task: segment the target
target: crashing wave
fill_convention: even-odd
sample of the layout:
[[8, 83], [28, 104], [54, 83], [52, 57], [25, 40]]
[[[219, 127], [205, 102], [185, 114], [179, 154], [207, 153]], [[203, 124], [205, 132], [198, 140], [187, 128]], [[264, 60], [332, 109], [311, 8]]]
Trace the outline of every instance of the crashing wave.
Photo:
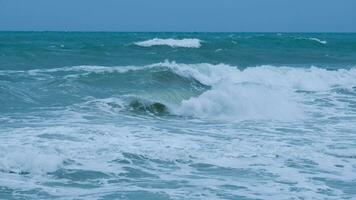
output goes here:
[[[259, 119], [286, 120], [294, 120], [302, 118], [304, 115], [302, 97], [297, 91], [325, 92], [331, 89], [335, 86], [340, 86], [344, 88], [353, 88], [356, 84], [356, 69], [347, 70], [343, 69], [332, 71], [315, 67], [305, 68], [277, 67], [268, 65], [248, 68], [241, 70], [233, 66], [222, 64], [215, 65], [203, 63], [201, 64], [182, 64], [166, 61], [166, 62], [149, 65], [135, 69], [137, 70], [148, 69], [167, 69], [180, 76], [200, 82], [202, 84], [211, 87], [199, 95], [182, 100], [179, 104], [170, 104], [166, 101], [160, 102], [157, 106], [151, 103], [138, 102], [132, 104], [136, 111], [144, 110], [154, 113], [160, 113], [160, 107], [164, 108], [164, 112], [168, 111], [176, 115], [200, 117], [205, 118], [242, 120]], [[153, 105], [153, 112], [150, 105]]]
[[165, 66], [182, 76], [186, 77], [190, 77], [206, 85], [211, 86], [211, 89], [203, 93], [199, 96], [185, 100], [178, 106], [172, 109], [175, 114], [207, 118], [222, 119], [247, 120], [254, 119], [283, 120], [296, 120], [304, 117], [303, 98], [297, 91], [326, 91], [332, 89], [335, 85], [351, 88], [356, 85], [356, 69], [331, 71], [315, 67], [307, 68], [299, 68], [266, 66], [252, 67], [244, 70], [240, 70], [235, 67], [227, 65], [195, 64], [191, 65], [172, 63], [167, 62], [155, 65], [160, 66]]
[[176, 47], [193, 48], [200, 48], [201, 46], [201, 41], [198, 39], [165, 39], [155, 38], [148, 40], [134, 43], [136, 44], [136, 45], [144, 47], [159, 46], [168, 46], [176, 48]]

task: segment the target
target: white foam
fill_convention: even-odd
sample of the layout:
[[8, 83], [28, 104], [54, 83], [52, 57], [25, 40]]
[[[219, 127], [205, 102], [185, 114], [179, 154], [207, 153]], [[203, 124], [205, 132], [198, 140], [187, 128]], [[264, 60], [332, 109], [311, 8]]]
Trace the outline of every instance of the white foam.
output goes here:
[[297, 104], [288, 92], [256, 85], [240, 85], [240, 86], [228, 84], [223, 84], [213, 88], [213, 89], [202, 94], [201, 96], [192, 98], [188, 100], [183, 101], [181, 106], [178, 108], [177, 113], [184, 115], [189, 115], [207, 118], [226, 119], [248, 120], [255, 119], [289, 120], [293, 120], [301, 117], [302, 113]]
[[192, 38], [194, 39], [189, 38], [183, 39], [165, 39], [155, 38], [148, 40], [134, 43], [136, 44], [136, 45], [144, 47], [159, 46], [166, 46], [175, 47], [194, 48], [200, 48], [201, 46], [201, 40]]
[[1, 155], [0, 164], [0, 169], [4, 172], [21, 174], [19, 173], [27, 173], [39, 175], [44, 174], [48, 172], [52, 172], [58, 169], [62, 165], [63, 159], [59, 156], [52, 152], [43, 153], [39, 149], [31, 147], [25, 147], [20, 148], [16, 147], [10, 147], [5, 150], [3, 149], [0, 154]]

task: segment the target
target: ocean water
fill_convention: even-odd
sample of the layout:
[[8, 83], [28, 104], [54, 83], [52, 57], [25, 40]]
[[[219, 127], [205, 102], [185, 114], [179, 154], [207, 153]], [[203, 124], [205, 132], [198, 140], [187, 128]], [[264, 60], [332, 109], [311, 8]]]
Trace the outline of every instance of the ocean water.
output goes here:
[[356, 199], [356, 34], [342, 34], [322, 33], [316, 34], [252, 33], [96, 33], [45, 32], [0, 32], [0, 199], [150, 199], [154, 200], [179, 199]]

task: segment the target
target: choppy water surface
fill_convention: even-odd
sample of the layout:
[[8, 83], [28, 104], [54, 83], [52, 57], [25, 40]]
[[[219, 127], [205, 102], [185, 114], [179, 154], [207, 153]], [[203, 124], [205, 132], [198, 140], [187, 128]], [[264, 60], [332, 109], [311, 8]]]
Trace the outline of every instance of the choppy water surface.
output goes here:
[[29, 33], [1, 32], [0, 40], [0, 199], [244, 199], [352, 199], [356, 196], [356, 34], [281, 34], [145, 33]]

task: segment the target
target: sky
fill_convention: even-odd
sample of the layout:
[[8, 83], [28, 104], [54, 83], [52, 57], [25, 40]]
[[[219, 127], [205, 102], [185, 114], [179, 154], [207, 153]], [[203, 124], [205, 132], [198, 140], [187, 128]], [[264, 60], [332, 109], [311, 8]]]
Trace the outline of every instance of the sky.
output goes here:
[[219, 32], [356, 32], [356, 0], [0, 0], [0, 30], [19, 31], [146, 31]]

